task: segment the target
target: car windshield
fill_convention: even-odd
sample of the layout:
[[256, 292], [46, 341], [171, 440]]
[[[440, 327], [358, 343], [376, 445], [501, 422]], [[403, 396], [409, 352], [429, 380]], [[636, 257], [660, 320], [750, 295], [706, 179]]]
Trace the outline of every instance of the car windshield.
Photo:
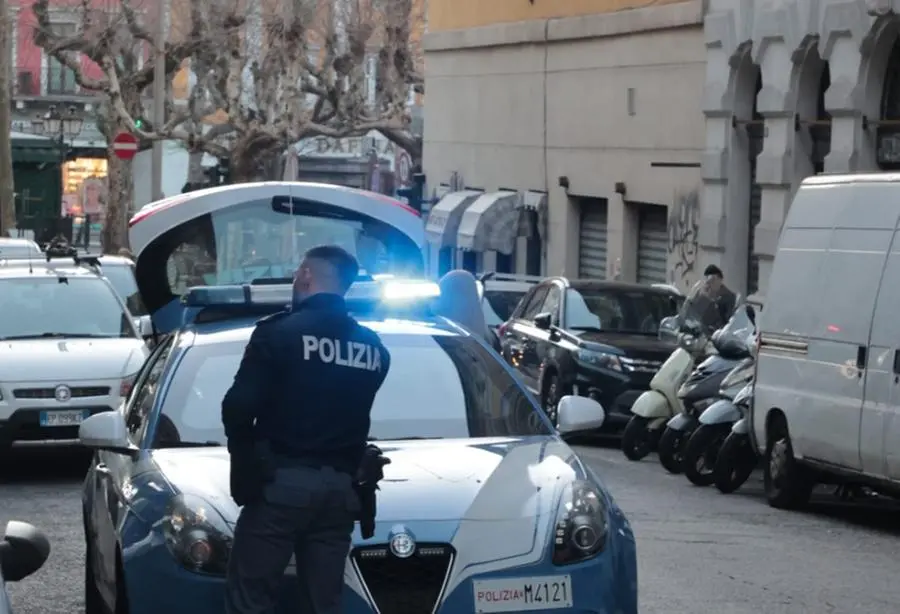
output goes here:
[[112, 288], [99, 277], [53, 277], [0, 278], [0, 340], [39, 338], [70, 338], [74, 337], [107, 338], [136, 337], [136, 332], [132, 322]]
[[635, 289], [569, 289], [566, 296], [565, 315], [566, 328], [575, 331], [597, 331], [657, 335], [660, 323], [663, 318], [677, 314], [681, 298], [654, 291]]
[[102, 266], [101, 273], [108, 280], [120, 297], [125, 303], [130, 313], [134, 316], [142, 316], [148, 313], [141, 299], [135, 278], [133, 265], [125, 264], [119, 264], [113, 265], [107, 264]]
[[493, 327], [497, 326], [509, 320], [514, 310], [524, 295], [525, 291], [513, 291], [485, 290], [483, 296], [484, 313], [487, 325]]
[[[472, 338], [447, 335], [409, 335], [394, 334], [381, 336], [391, 355], [391, 366], [387, 377], [375, 400], [371, 415], [370, 437], [379, 440], [414, 438], [456, 438], [543, 435], [551, 432], [522, 388], [497, 359]], [[221, 419], [221, 401], [232, 383], [244, 351], [245, 342], [228, 342], [219, 344], [195, 346], [188, 351], [179, 366], [163, 404], [162, 413], [167, 424], [167, 441], [177, 430], [177, 439], [171, 443], [157, 439], [156, 447], [189, 443], [226, 442]]]

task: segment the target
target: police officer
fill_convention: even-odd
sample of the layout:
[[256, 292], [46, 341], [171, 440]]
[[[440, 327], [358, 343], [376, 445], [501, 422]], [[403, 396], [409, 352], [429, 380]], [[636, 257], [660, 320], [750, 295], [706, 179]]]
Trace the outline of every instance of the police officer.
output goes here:
[[278, 589], [291, 555], [295, 554], [303, 601], [297, 611], [319, 614], [339, 614], [345, 561], [359, 504], [352, 485], [366, 448], [372, 403], [389, 370], [390, 356], [374, 331], [359, 325], [348, 313], [343, 297], [360, 272], [355, 258], [337, 246], [319, 246], [308, 251], [294, 278], [294, 296], [291, 309], [260, 320], [251, 336], [233, 384], [223, 399], [222, 412], [231, 460], [231, 488], [234, 501], [243, 506], [235, 530], [226, 583], [226, 613], [246, 614], [272, 611]]

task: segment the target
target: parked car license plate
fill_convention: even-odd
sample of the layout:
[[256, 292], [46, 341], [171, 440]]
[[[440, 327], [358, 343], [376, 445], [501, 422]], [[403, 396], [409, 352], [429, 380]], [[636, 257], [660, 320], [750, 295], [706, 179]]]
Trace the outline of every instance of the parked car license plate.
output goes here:
[[40, 414], [40, 424], [42, 427], [73, 426], [80, 425], [83, 421], [91, 412], [83, 410], [61, 410], [59, 411], [42, 411]]
[[492, 580], [478, 580], [473, 582], [474, 587], [475, 609], [476, 613], [503, 612], [513, 612], [569, 608], [574, 607], [570, 575], [555, 576], [516, 578], [508, 578]]

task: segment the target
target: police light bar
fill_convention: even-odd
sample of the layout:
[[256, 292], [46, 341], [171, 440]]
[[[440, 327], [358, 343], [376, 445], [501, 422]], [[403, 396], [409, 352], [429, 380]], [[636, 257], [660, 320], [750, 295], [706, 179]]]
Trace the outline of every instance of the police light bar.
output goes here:
[[[287, 305], [292, 301], [293, 289], [290, 284], [264, 285], [237, 285], [207, 286], [190, 288], [182, 298], [182, 302], [185, 306], [206, 308], [217, 307], [264, 305]], [[362, 281], [354, 283], [349, 290], [345, 298], [348, 303], [385, 304], [402, 304], [433, 299], [440, 296], [440, 289], [436, 283], [425, 280], [411, 280], [388, 279], [381, 281]]]

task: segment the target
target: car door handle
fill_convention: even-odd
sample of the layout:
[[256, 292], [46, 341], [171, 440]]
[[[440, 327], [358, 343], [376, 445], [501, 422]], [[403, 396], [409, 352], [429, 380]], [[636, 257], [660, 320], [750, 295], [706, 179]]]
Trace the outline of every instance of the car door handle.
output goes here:
[[900, 349], [896, 349], [894, 353], [892, 371], [894, 375], [894, 383], [900, 383]]
[[112, 475], [110, 468], [104, 463], [98, 463], [95, 467], [96, 472], [100, 475], [107, 477]]
[[856, 362], [856, 366], [858, 370], [857, 376], [862, 378], [862, 371], [866, 368], [867, 360], [867, 346], [858, 346], [857, 357]]

